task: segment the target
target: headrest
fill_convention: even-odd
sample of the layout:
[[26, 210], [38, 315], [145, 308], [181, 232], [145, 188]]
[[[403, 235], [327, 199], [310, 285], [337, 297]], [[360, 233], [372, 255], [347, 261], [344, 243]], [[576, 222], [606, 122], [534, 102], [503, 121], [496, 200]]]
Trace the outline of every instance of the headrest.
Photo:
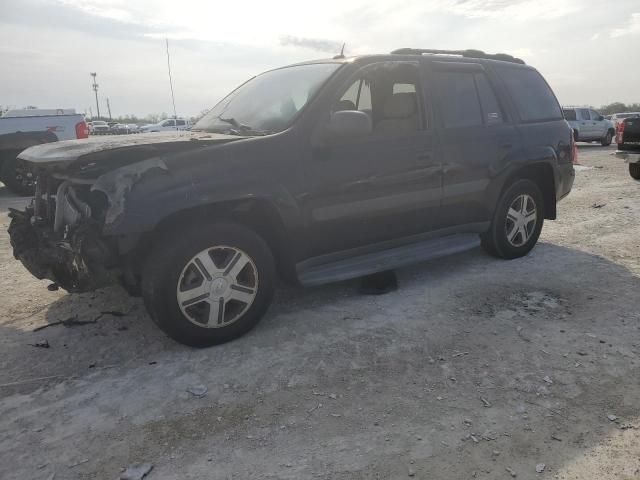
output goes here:
[[356, 107], [354, 103], [350, 100], [341, 100], [336, 103], [334, 110], [335, 111], [341, 111], [356, 110]]
[[385, 118], [404, 118], [412, 116], [416, 111], [416, 94], [412, 92], [406, 92], [402, 93], [396, 93], [387, 99], [383, 109]]

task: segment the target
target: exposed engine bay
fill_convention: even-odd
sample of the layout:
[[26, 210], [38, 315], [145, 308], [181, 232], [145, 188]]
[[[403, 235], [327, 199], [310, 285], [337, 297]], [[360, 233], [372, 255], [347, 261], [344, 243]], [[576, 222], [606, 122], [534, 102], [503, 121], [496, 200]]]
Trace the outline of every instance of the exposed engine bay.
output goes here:
[[9, 230], [15, 257], [19, 259], [32, 274], [40, 279], [50, 279], [70, 292], [79, 292], [91, 290], [114, 281], [118, 271], [113, 270], [118, 266], [116, 247], [100, 235], [107, 206], [107, 198], [103, 193], [90, 189], [90, 184], [80, 185], [41, 174], [37, 178], [35, 197], [25, 211], [11, 210], [9, 215], [12, 220]]

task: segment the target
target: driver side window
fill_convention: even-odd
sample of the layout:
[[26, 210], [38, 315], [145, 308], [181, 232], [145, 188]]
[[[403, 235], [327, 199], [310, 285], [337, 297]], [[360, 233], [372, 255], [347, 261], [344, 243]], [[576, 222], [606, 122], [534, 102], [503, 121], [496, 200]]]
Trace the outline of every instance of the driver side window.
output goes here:
[[366, 113], [372, 120], [374, 135], [394, 135], [399, 136], [418, 131], [421, 126], [421, 113], [419, 91], [419, 76], [417, 62], [384, 62], [369, 65], [363, 68], [357, 76], [346, 88], [341, 96], [333, 105], [332, 112], [351, 110], [356, 110]]

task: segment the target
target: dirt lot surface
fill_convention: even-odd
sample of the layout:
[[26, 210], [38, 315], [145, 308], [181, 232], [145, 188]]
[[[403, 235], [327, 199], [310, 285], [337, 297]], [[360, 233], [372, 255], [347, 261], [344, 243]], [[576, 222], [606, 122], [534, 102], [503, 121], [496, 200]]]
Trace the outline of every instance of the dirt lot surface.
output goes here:
[[[639, 479], [640, 472], [640, 183], [631, 179], [624, 164], [608, 155], [613, 149], [586, 145], [580, 147], [580, 163], [591, 168], [578, 171], [573, 193], [559, 205], [559, 221], [545, 223], [540, 244], [523, 260], [499, 261], [478, 250], [399, 271], [399, 291], [377, 297], [359, 296], [354, 281], [306, 290], [284, 289], [258, 328], [236, 342], [204, 350], [189, 349], [171, 341], [155, 328], [140, 303], [116, 287], [81, 296], [47, 291], [47, 282], [34, 280], [12, 256], [6, 233], [8, 207], [25, 203], [0, 187], [0, 385], [0, 479], [115, 479], [130, 465], [149, 461], [154, 466], [147, 479], [366, 479], [372, 478], [469, 479]], [[34, 328], [71, 318], [92, 322], [80, 325], [55, 325], [33, 333]], [[188, 387], [204, 385], [208, 390], [201, 397], [188, 392]], [[49, 348], [31, 346], [47, 340]]]

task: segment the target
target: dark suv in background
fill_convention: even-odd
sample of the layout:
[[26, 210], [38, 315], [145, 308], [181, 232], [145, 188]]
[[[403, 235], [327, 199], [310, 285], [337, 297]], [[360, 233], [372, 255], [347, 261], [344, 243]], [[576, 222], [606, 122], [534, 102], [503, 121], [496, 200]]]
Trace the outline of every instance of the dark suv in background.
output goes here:
[[476, 51], [448, 52], [405, 48], [389, 54], [314, 61], [276, 69], [254, 77], [225, 97], [191, 131], [60, 143], [29, 148], [19, 156], [37, 172], [37, 192], [32, 205], [24, 211], [12, 210], [9, 230], [15, 256], [38, 278], [49, 278], [70, 292], [86, 291], [117, 281], [133, 294], [141, 294], [152, 319], [173, 338], [188, 345], [205, 346], [231, 340], [252, 328], [266, 311], [278, 276], [307, 286], [357, 277], [468, 249], [480, 243], [494, 256], [511, 259], [526, 255], [536, 243], [545, 219], [556, 219], [556, 202], [571, 191], [575, 148], [571, 130], [551, 89], [536, 70], [505, 54], [491, 55]]

